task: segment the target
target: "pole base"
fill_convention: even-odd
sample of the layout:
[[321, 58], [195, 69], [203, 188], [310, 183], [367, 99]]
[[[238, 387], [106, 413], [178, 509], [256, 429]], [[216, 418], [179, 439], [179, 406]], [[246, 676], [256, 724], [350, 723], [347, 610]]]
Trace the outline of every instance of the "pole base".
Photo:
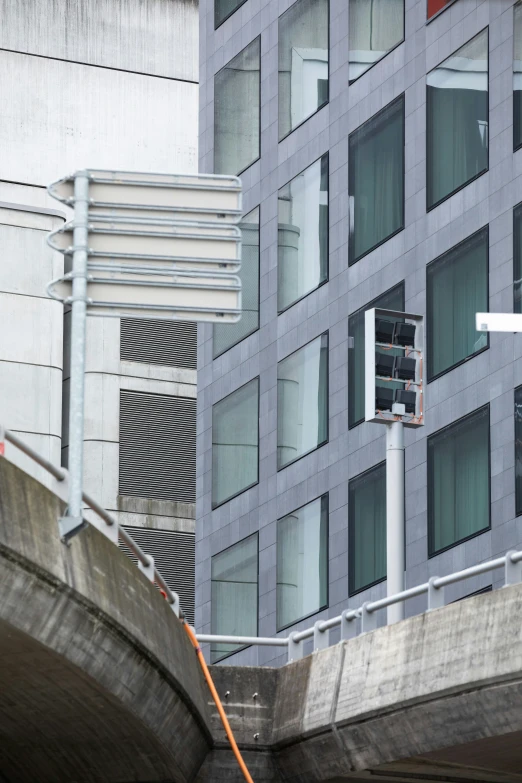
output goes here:
[[58, 519], [60, 538], [63, 544], [69, 544], [70, 540], [87, 526], [87, 524], [82, 517], [77, 517], [65, 516]]

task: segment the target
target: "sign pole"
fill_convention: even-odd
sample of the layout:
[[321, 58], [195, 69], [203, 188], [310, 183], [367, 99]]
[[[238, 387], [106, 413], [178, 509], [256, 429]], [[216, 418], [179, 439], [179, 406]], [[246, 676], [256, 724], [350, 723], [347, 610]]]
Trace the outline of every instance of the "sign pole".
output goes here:
[[[386, 527], [387, 559], [387, 595], [393, 595], [404, 590], [405, 555], [405, 527], [404, 523], [405, 499], [405, 472], [404, 429], [403, 421], [394, 421], [386, 424]], [[387, 623], [391, 624], [404, 619], [404, 602], [400, 602], [387, 607]]]
[[82, 530], [85, 524], [82, 516], [84, 427], [84, 414], [86, 331], [88, 234], [89, 179], [86, 172], [79, 172], [74, 181], [74, 198], [75, 204], [73, 238], [72, 271], [71, 341], [70, 350], [69, 438], [68, 455], [69, 483], [69, 503], [65, 517], [60, 520], [60, 534], [63, 540], [67, 540]]

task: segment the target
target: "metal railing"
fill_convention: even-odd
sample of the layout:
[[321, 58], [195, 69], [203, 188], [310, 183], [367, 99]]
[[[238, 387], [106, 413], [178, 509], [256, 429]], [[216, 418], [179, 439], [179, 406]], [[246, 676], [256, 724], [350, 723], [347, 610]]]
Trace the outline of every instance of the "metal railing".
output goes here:
[[[106, 524], [101, 526], [88, 519], [84, 520], [98, 529], [117, 545], [120, 539], [138, 559], [138, 566], [150, 581], [158, 585], [165, 595], [167, 601], [178, 618], [183, 615], [178, 594], [170, 589], [162, 575], [156, 567], [152, 556], [146, 554], [130, 535], [109, 512], [88, 494], [83, 492], [83, 502]], [[50, 474], [62, 485], [68, 481], [68, 472], [65, 468], [57, 466], [42, 456], [12, 432], [0, 426], [0, 445], [5, 440], [14, 446], [39, 465]]]
[[[288, 636], [268, 637], [234, 636], [207, 634], [196, 634], [200, 643], [211, 643], [281, 647], [287, 647], [289, 662], [303, 658], [303, 641], [313, 639], [313, 651], [327, 648], [329, 644], [329, 631], [340, 626], [340, 639], [344, 640], [377, 629], [377, 612], [390, 606], [427, 593], [428, 611], [445, 606], [444, 587], [501, 568], [505, 570], [505, 586], [522, 582], [522, 551], [509, 550], [506, 555], [442, 577], [432, 577], [425, 583], [375, 601], [366, 602], [356, 609], [347, 609], [337, 616], [326, 620], [319, 620], [312, 626], [304, 630], [291, 632]], [[90, 520], [84, 520], [104, 532], [116, 545], [121, 539], [137, 558], [139, 568], [150, 580], [161, 588], [177, 617], [183, 616], [178, 595], [169, 588], [162, 575], [155, 566], [153, 558], [145, 553], [129, 534], [106, 509], [84, 492], [83, 501], [106, 524], [106, 529]], [[52, 475], [60, 484], [67, 481], [68, 473], [66, 469], [55, 465], [40, 455], [9, 430], [3, 430], [0, 425], [0, 446], [4, 438]]]

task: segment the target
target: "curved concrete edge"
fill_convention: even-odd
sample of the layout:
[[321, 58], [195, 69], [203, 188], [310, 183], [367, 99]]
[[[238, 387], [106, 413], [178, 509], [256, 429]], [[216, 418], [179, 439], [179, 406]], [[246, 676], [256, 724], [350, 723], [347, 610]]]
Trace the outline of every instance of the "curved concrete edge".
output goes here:
[[0, 554], [4, 571], [11, 578], [2, 580], [0, 591], [0, 618], [60, 655], [98, 682], [137, 715], [168, 748], [179, 767], [181, 779], [192, 780], [212, 744], [206, 685], [193, 650], [180, 623], [157, 590], [125, 555], [102, 534], [91, 526], [74, 538], [69, 548], [59, 541], [57, 519], [63, 512], [63, 503], [42, 485], [5, 460], [0, 460]]

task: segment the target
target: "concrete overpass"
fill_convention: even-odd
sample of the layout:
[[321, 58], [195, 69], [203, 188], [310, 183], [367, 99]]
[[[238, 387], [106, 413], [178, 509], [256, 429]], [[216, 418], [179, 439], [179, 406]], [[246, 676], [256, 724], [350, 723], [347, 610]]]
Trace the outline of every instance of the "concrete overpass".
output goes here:
[[[143, 574], [99, 530], [89, 527], [65, 547], [57, 536], [57, 518], [64, 508], [58, 497], [8, 461], [0, 459], [0, 782], [5, 783], [159, 783], [237, 781], [242, 779], [226, 743], [193, 652], [174, 613]], [[512, 783], [522, 780], [522, 585], [516, 585], [426, 613], [335, 645], [280, 669], [215, 666], [212, 673], [255, 783], [334, 781], [386, 781], [390, 782], [441, 781]]]

